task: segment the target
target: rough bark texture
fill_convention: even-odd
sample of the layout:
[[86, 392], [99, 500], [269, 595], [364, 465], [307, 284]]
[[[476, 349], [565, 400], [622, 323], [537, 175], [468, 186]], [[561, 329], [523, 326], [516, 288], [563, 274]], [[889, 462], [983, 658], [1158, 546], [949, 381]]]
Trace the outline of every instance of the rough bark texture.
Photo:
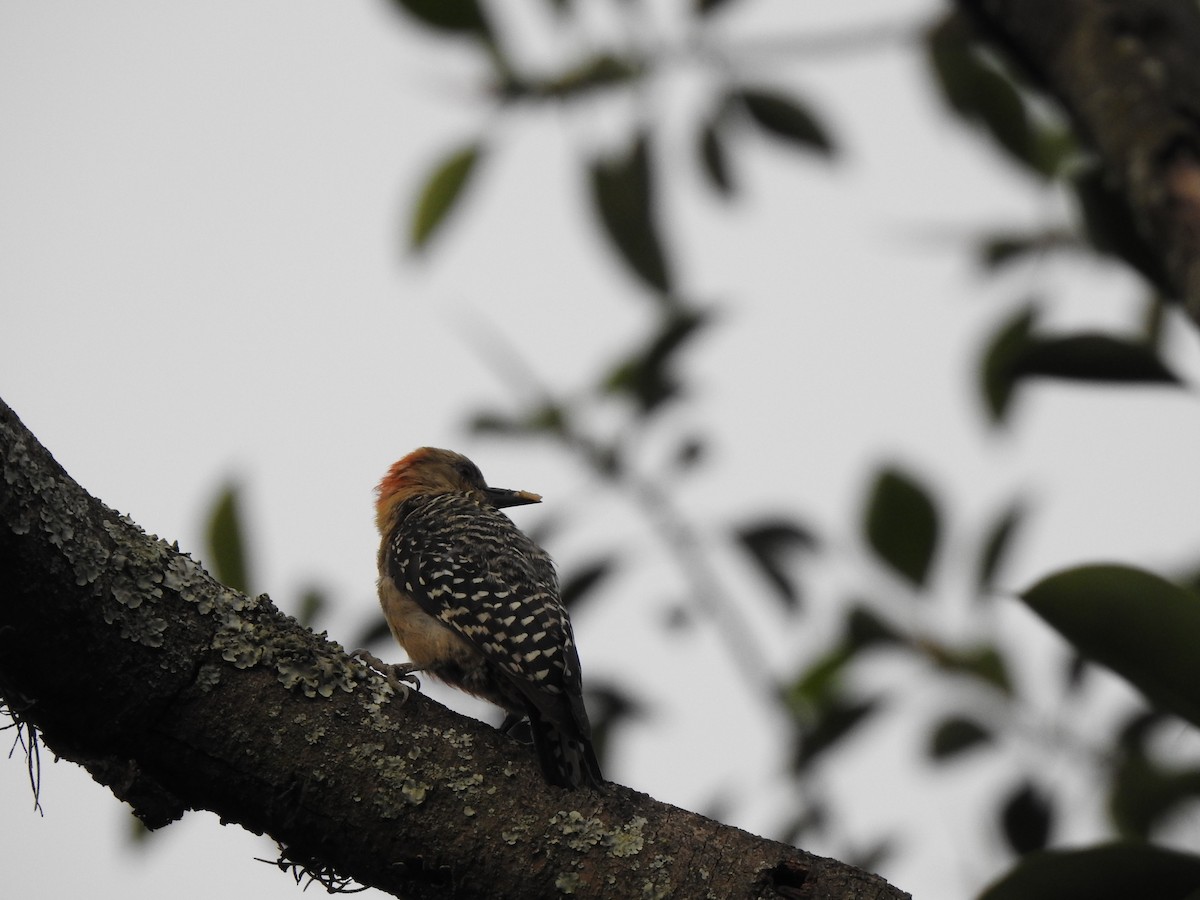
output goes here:
[[690, 897], [907, 898], [874, 875], [721, 825], [613, 784], [602, 793], [556, 789], [543, 784], [528, 749], [415, 693], [403, 705], [380, 679], [333, 644], [280, 613], [266, 596], [248, 598], [218, 584], [191, 559], [100, 503], [78, 487], [0, 400], [0, 669], [0, 697], [57, 755], [82, 764], [153, 827], [168, 824], [189, 809], [204, 809], [279, 840], [286, 856], [316, 872], [335, 873], [407, 898]]
[[1069, 111], [1085, 139], [1093, 146], [1112, 185], [1124, 195], [1143, 237], [1159, 254], [1175, 295], [1184, 301], [1190, 316], [1200, 324], [1200, 6], [1193, 0], [958, 0], [960, 6], [1009, 54]]

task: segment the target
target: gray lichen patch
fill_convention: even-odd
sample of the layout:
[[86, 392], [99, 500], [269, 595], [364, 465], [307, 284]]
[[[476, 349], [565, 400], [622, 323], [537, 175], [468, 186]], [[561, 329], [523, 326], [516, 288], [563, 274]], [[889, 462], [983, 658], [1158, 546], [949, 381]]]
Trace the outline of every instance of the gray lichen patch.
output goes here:
[[450, 778], [446, 783], [447, 787], [452, 791], [458, 793], [477, 789], [482, 786], [485, 780], [483, 775], [477, 772], [466, 771], [461, 776]]
[[627, 857], [639, 854], [644, 847], [645, 841], [642, 831], [648, 820], [640, 816], [634, 816], [627, 824], [620, 826], [606, 837], [609, 854], [615, 857]]
[[514, 845], [523, 840], [528, 836], [530, 829], [526, 823], [515, 823], [515, 826], [502, 830], [500, 834], [502, 840], [509, 845]]
[[658, 871], [643, 883], [641, 895], [646, 900], [666, 900], [676, 895], [675, 887], [665, 871]]
[[630, 857], [639, 854], [645, 845], [643, 830], [648, 820], [637, 815], [624, 824], [609, 828], [599, 817], [587, 817], [577, 810], [564, 811], [560, 810], [547, 822], [560, 836], [551, 840], [579, 852], [585, 852], [596, 846], [604, 847], [608, 855], [616, 857]]
[[59, 551], [60, 556], [71, 569], [77, 586], [85, 586], [97, 581], [107, 565], [109, 550], [92, 532], [92, 499], [55, 468], [43, 454], [33, 452], [25, 440], [15, 435], [15, 422], [0, 421], [0, 445], [9, 448], [0, 457], [3, 483], [8, 488], [0, 494], [0, 517], [14, 534], [23, 536], [38, 532]]
[[431, 784], [412, 771], [406, 761], [399, 757], [382, 754], [369, 760], [379, 777], [376, 783], [377, 789], [372, 799], [373, 805], [381, 817], [387, 819], [396, 818], [404, 814], [407, 808], [423, 804], [432, 788]]
[[423, 803], [430, 788], [430, 785], [412, 778], [406, 780], [401, 789], [401, 794], [411, 805], [419, 805]]
[[581, 882], [579, 873], [572, 872], [568, 873], [562, 873], [557, 876], [555, 882], [556, 889], [561, 893], [569, 895], [574, 894]]
[[162, 596], [163, 564], [172, 551], [163, 542], [147, 537], [133, 522], [95, 501], [58, 469], [48, 455], [19, 436], [15, 420], [0, 421], [0, 444], [8, 447], [0, 457], [6, 489], [0, 497], [0, 518], [14, 534], [34, 536], [55, 549], [48, 562], [49, 570], [68, 579], [100, 603], [103, 622], [119, 627], [121, 638], [152, 647], [162, 646], [169, 623], [168, 617], [149, 610]]
[[362, 669], [336, 647], [327, 649], [314, 642], [312, 634], [274, 609], [266, 594], [251, 600], [230, 591], [232, 602], [220, 604], [213, 612], [218, 624], [211, 646], [227, 662], [240, 670], [262, 665], [273, 668], [280, 683], [289, 690], [298, 688], [305, 696], [330, 698], [338, 691], [351, 692], [362, 677]]
[[549, 824], [556, 827], [562, 837], [561, 842], [572, 849], [580, 851], [586, 851], [606, 838], [607, 831], [601, 819], [584, 817], [579, 811], [572, 810], [568, 812], [560, 811], [551, 818]]

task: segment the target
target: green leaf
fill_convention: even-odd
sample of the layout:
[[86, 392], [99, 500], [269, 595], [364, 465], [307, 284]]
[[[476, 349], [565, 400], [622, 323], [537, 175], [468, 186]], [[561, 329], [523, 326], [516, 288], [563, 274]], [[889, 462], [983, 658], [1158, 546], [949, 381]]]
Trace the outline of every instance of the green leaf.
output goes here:
[[836, 746], [869, 718], [880, 707], [879, 700], [856, 701], [838, 698], [821, 707], [820, 714], [812, 724], [799, 732], [793, 760], [795, 771], [803, 771], [809, 767], [823, 754]]
[[520, 415], [515, 415], [494, 411], [479, 411], [472, 415], [469, 421], [469, 427], [474, 433], [512, 436], [547, 435], [559, 436], [567, 429], [568, 409], [552, 401], [548, 401], [530, 408]]
[[699, 151], [703, 169], [709, 182], [720, 195], [726, 198], [731, 197], [735, 190], [723, 141], [723, 136], [720, 126], [721, 117], [717, 116], [703, 126], [699, 136]]
[[436, 166], [427, 178], [418, 200], [411, 227], [410, 242], [413, 249], [420, 250], [426, 246], [461, 197], [474, 171], [481, 154], [482, 146], [477, 142], [472, 142], [449, 155]]
[[1000, 815], [1002, 831], [1011, 849], [1019, 855], [1023, 855], [1046, 848], [1049, 839], [1054, 817], [1050, 799], [1032, 784], [1027, 782], [1016, 788], [1004, 802]]
[[1071, 249], [1077, 250], [1082, 248], [1078, 238], [1069, 231], [1057, 229], [1048, 229], [1036, 232], [1004, 232], [990, 234], [983, 238], [977, 248], [979, 262], [985, 269], [995, 270], [1031, 255], [1042, 256], [1056, 250]]
[[1151, 348], [1140, 342], [1130, 341], [1104, 334], [1077, 334], [1059, 338], [1039, 338], [1028, 342], [1013, 362], [1013, 372], [1016, 377], [1045, 377], [1093, 382], [1133, 384], [1138, 383], [1180, 384], [1179, 379], [1163, 362]]
[[1169, 770], [1157, 764], [1142, 753], [1127, 753], [1120, 761], [1112, 775], [1109, 807], [1114, 823], [1123, 836], [1146, 840], [1178, 810], [1188, 802], [1200, 797], [1200, 769]]
[[926, 642], [923, 646], [927, 654], [938, 667], [946, 671], [975, 679], [1010, 696], [1013, 692], [1012, 681], [1004, 658], [996, 647], [990, 644], [985, 644], [964, 649], [953, 648], [933, 642]]
[[515, 417], [507, 414], [493, 411], [478, 411], [470, 417], [468, 427], [474, 434], [519, 435], [524, 431], [523, 423]]
[[936, 760], [945, 760], [960, 756], [970, 750], [978, 748], [991, 742], [993, 738], [992, 733], [972, 720], [959, 716], [950, 716], [940, 721], [931, 734], [927, 752], [930, 758]]
[[1197, 726], [1200, 721], [1200, 596], [1149, 572], [1121, 565], [1098, 564], [1074, 568], [1051, 575], [1023, 592], [1022, 599], [1085, 656], [1112, 669], [1141, 690], [1155, 707], [1175, 713]]
[[1050, 178], [1059, 178], [1066, 173], [1080, 156], [1079, 143], [1075, 134], [1069, 126], [1055, 124], [1035, 125], [1032, 134], [1032, 144], [1030, 160], [1034, 169]]
[[675, 308], [662, 317], [659, 329], [647, 344], [618, 364], [605, 379], [602, 389], [609, 393], [627, 395], [635, 401], [643, 415], [650, 412], [679, 395], [681, 387], [671, 367], [675, 357], [702, 329], [710, 320], [710, 315], [705, 311]]
[[985, 596], [992, 590], [997, 571], [1007, 555], [1014, 536], [1025, 515], [1024, 506], [1019, 502], [1015, 502], [1005, 509], [992, 525], [984, 541], [978, 564], [976, 576], [976, 588], [980, 596]]
[[1132, 898], [1152, 898], [1156, 900], [1182, 900], [1193, 891], [1200, 889], [1200, 857], [1139, 843], [1114, 843], [1080, 850], [1039, 852], [1028, 856], [1006, 875], [982, 894], [978, 900], [1128, 900]]
[[1129, 714], [1117, 730], [1115, 738], [1115, 745], [1121, 751], [1130, 755], [1144, 755], [1156, 729], [1168, 722], [1175, 723], [1174, 718], [1162, 710], [1138, 709]]
[[1022, 355], [1033, 340], [1033, 331], [1038, 315], [1036, 306], [1030, 302], [996, 331], [982, 354], [980, 369], [980, 384], [987, 410], [996, 425], [1004, 420], [1008, 413], [1018, 377], [1017, 364]]
[[929, 58], [937, 84], [950, 108], [968, 122], [982, 127], [1012, 159], [1040, 177], [1052, 177], [1062, 166], [1061, 136], [1053, 132], [1044, 133], [1033, 127], [1024, 101], [1013, 82], [976, 48], [976, 37], [963, 15], [951, 12], [928, 33]]
[[785, 695], [786, 704], [798, 721], [812, 720], [823, 707], [840, 702], [839, 697], [842, 675], [846, 666], [854, 658], [854, 647], [838, 646], [830, 649], [810, 664], [787, 688]]
[[710, 15], [726, 7], [732, 0], [693, 0], [693, 8], [696, 14], [703, 16]]
[[735, 538], [755, 563], [789, 611], [795, 611], [800, 606], [800, 594], [791, 569], [797, 553], [815, 549], [817, 542], [815, 536], [807, 529], [796, 523], [780, 519], [770, 519], [735, 529]]
[[1082, 690], [1087, 674], [1095, 668], [1087, 659], [1077, 652], [1073, 652], [1063, 667], [1063, 685], [1068, 693], [1078, 693]]
[[659, 233], [654, 202], [654, 186], [648, 135], [642, 133], [637, 136], [626, 154], [615, 158], [593, 162], [590, 172], [593, 205], [608, 237], [622, 258], [645, 283], [662, 295], [669, 295], [672, 288], [672, 277]]
[[426, 26], [446, 32], [477, 35], [491, 42], [491, 32], [485, 16], [477, 0], [390, 0], [393, 7], [412, 16]]
[[996, 332], [983, 354], [981, 366], [981, 386], [987, 407], [994, 422], [1002, 422], [1008, 412], [1014, 390], [1020, 381], [1033, 378], [1053, 378], [1107, 384], [1181, 384], [1179, 379], [1146, 342], [1096, 333], [1077, 334], [1060, 337], [1047, 337], [1035, 333], [1037, 308], [1030, 302]]
[[911, 476], [895, 468], [885, 468], [877, 476], [866, 506], [864, 528], [867, 543], [883, 561], [915, 587], [924, 587], [937, 546], [940, 528], [938, 513], [931, 494]]
[[646, 69], [644, 62], [639, 59], [622, 57], [606, 53], [602, 53], [588, 58], [569, 70], [550, 78], [511, 84], [511, 89], [517, 94], [564, 100], [572, 99], [601, 90], [628, 84], [643, 75]]
[[848, 647], [856, 651], [870, 647], [904, 644], [906, 640], [898, 630], [865, 605], [860, 603], [851, 607], [845, 621], [845, 642]]
[[813, 113], [793, 99], [778, 92], [759, 89], [743, 89], [730, 94], [729, 102], [742, 104], [756, 124], [771, 134], [806, 149], [815, 151], [826, 156], [831, 156], [835, 149], [827, 131]]
[[249, 565], [242, 523], [239, 488], [231, 483], [221, 491], [209, 514], [206, 538], [210, 570], [218, 580], [230, 588], [243, 593], [250, 593]]

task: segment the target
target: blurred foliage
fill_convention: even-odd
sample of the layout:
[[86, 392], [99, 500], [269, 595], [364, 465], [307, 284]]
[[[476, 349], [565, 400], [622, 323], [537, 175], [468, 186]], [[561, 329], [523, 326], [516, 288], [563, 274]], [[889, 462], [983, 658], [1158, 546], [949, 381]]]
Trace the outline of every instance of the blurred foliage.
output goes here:
[[1105, 564], [1084, 566], [1055, 573], [1027, 589], [1021, 598], [1086, 657], [1109, 667], [1142, 691], [1157, 709], [1168, 711], [1200, 727], [1200, 653], [1195, 652], [1200, 634], [1200, 594], [1145, 571], [1125, 566]]
[[251, 590], [248, 555], [245, 539], [245, 529], [242, 521], [240, 489], [236, 484], [228, 484], [219, 491], [208, 516], [206, 532], [207, 551], [206, 556], [207, 567], [220, 582], [237, 591], [248, 594]]
[[473, 36], [481, 38], [487, 41], [491, 41], [491, 31], [485, 14], [478, 0], [392, 0], [392, 5], [398, 10], [418, 20], [424, 25], [449, 34]]
[[975, 582], [976, 591], [981, 598], [986, 598], [993, 589], [1000, 563], [1010, 553], [1010, 545], [1025, 517], [1025, 508], [1023, 502], [1015, 501], [997, 516], [984, 538], [978, 560]]
[[595, 211], [612, 245], [632, 270], [654, 291], [666, 296], [671, 295], [672, 277], [658, 227], [655, 197], [657, 173], [652, 163], [649, 137], [645, 132], [632, 136], [631, 144], [624, 153], [595, 161], [590, 168], [590, 181]]
[[[660, 198], [680, 175], [652, 105], [653, 85], [681, 63], [704, 69], [708, 93], [694, 108], [692, 162], [708, 187], [724, 200], [738, 197], [738, 151], [751, 135], [766, 135], [806, 166], [840, 158], [845, 145], [809, 102], [786, 53], [776, 58], [777, 78], [763, 79], [773, 64], [712, 25], [737, 15], [738, 0], [692, 0], [682, 43], [667, 46], [645, 37], [636, 3], [613, 2], [609, 12], [625, 19], [624, 39], [578, 40], [578, 57], [552, 72], [531, 71], [502, 38], [503, 5], [463, 0], [393, 0], [392, 7], [434, 39], [475, 47], [490, 75], [487, 128], [521, 126], [517, 113], [527, 103], [581, 104], [603, 92], [622, 92], [642, 112], [617, 144], [574, 148], [597, 231], [650, 309], [644, 336], [600, 368], [592, 383], [567, 395], [540, 384], [505, 408], [479, 410], [469, 423], [478, 435], [554, 445], [646, 519], [687, 587], [685, 604], [664, 605], [661, 628], [707, 627], [725, 644], [749, 695], [780, 715], [788, 765], [777, 777], [795, 803], [778, 837], [881, 867], [917, 835], [864, 839], [851, 833], [824, 777], [883, 719], [903, 713], [903, 698], [920, 694], [935, 706], [916, 752], [936, 771], [1002, 761], [1005, 787], [978, 809], [979, 838], [1018, 858], [1013, 870], [984, 893], [986, 900], [1200, 896], [1200, 858], [1151, 844], [1182, 806], [1200, 795], [1200, 764], [1167, 761], [1149, 738], [1157, 727], [1200, 725], [1200, 606], [1194, 577], [1181, 584], [1134, 568], [1096, 565], [1048, 575], [1021, 597], [1071, 644], [1058, 683], [1028, 684], [1024, 649], [998, 629], [990, 614], [999, 583], [1034, 514], [1020, 497], [999, 502], [978, 535], [958, 526], [955, 504], [900, 464], [885, 460], [865, 480], [855, 548], [832, 546], [797, 511], [746, 511], [731, 521], [695, 521], [675, 492], [684, 479], [701, 479], [718, 435], [694, 428], [665, 456], [644, 451], [666, 432], [660, 425], [689, 397], [685, 356], [698, 354], [697, 337], [721, 326], [711, 307], [687, 295], [673, 247], [679, 238]], [[925, 56], [930, 89], [961, 127], [972, 130], [1037, 187], [1074, 198], [1076, 219], [1026, 231], [997, 228], [972, 247], [982, 276], [1063, 255], [1125, 262], [1146, 282], [1141, 332], [1117, 334], [1100, 327], [1051, 333], [1042, 324], [1053, 298], [1014, 297], [976, 357], [980, 405], [993, 425], [1011, 425], [1022, 396], [1050, 378], [1102, 389], [1113, 384], [1175, 387], [1181, 383], [1160, 351], [1162, 309], [1170, 295], [1156, 251], [1141, 238], [1111, 179], [1094, 167], [1054, 103], [1020, 82], [999, 48], [988, 46], [964, 17], [953, 13], [889, 33]], [[832, 612], [837, 619], [782, 665], [766, 651], [747, 622], [750, 607], [774, 615], [779, 627], [810, 638], [812, 562], [850, 549], [880, 563], [887, 577], [852, 586]], [[1097, 664], [1117, 672], [1144, 693], [1146, 709], [1087, 746], [1064, 725], [1029, 735], [1028, 712], [1044, 696], [1089, 698]], [[1138, 840], [1069, 851], [1051, 849], [1066, 797], [1039, 776], [1047, 758], [1064, 755], [1085, 771], [1108, 800], [1110, 834]], [[410, 244], [423, 251], [453, 211], [461, 216], [468, 183], [477, 177], [485, 136], [445, 155], [425, 181], [411, 218]], [[602, 598], [620, 571], [623, 591], [636, 590], [633, 550], [598, 555], [562, 571], [563, 593], [572, 609], [603, 616]], [[635, 723], [647, 707], [631, 683], [589, 685], [602, 759], [619, 728]], [[215, 568], [230, 585], [247, 582], [233, 489], [218, 500], [210, 533]], [[543, 0], [549, 30], [588, 34], [583, 0]], [[713, 559], [723, 555], [759, 574], [732, 591]], [[867, 677], [883, 663], [908, 674], [889, 691]], [[378, 617], [363, 629], [363, 644], [387, 636]], [[315, 592], [302, 606], [311, 621], [325, 601]], [[953, 630], [945, 621], [967, 615], [973, 628]]]
[[735, 529], [735, 539], [746, 551], [789, 611], [795, 612], [801, 602], [801, 586], [799, 581], [792, 573], [790, 564], [798, 552], [817, 549], [817, 538], [799, 524], [783, 518], [763, 520]]
[[1060, 122], [1046, 121], [1033, 110], [1029, 97], [1006, 72], [996, 56], [981, 44], [968, 21], [960, 15], [944, 16], [927, 34], [927, 49], [931, 66], [943, 100], [960, 117], [982, 128], [1008, 155], [1013, 162], [1039, 177], [1051, 179], [1061, 174], [1075, 152], [1075, 143], [1069, 130]]
[[940, 530], [939, 515], [931, 494], [911, 476], [893, 467], [878, 472], [866, 506], [864, 526], [865, 541], [884, 562], [916, 588], [924, 587], [937, 548]]
[[1029, 781], [1016, 786], [1002, 804], [1000, 819], [1005, 838], [1012, 851], [1022, 856], [1047, 847], [1053, 821], [1052, 801]]
[[1160, 900], [1183, 900], [1195, 897], [1200, 884], [1200, 858], [1144, 844], [1130, 842], [1108, 844], [1086, 849], [1033, 854], [1000, 881], [982, 894], [980, 900], [1126, 900], [1133, 897]]
[[469, 181], [482, 152], [480, 145], [472, 143], [452, 153], [438, 164], [430, 174], [422, 190], [417, 202], [410, 231], [411, 246], [417, 250], [422, 250], [446, 220], [458, 201]]
[[963, 716], [951, 715], [941, 720], [929, 734], [928, 755], [935, 760], [945, 760], [961, 755], [970, 750], [986, 746], [992, 739], [992, 735], [986, 728], [974, 721]]
[[806, 149], [831, 157], [836, 153], [833, 141], [828, 131], [808, 108], [793, 97], [773, 90], [744, 88], [730, 93], [726, 102], [734, 106], [742, 106], [756, 125], [768, 133]]

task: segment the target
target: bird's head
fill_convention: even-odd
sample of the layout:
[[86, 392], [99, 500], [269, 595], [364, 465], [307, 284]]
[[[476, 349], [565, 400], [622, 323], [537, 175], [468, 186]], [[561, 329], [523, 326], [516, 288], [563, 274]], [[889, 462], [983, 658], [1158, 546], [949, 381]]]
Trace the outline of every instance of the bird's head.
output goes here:
[[377, 487], [376, 521], [381, 533], [388, 534], [393, 523], [394, 513], [399, 504], [410, 497], [423, 494], [458, 493], [470, 493], [478, 502], [498, 508], [537, 503], [541, 501], [540, 495], [526, 491], [489, 487], [477, 466], [468, 458], [455, 452], [438, 448], [422, 447], [410, 453], [392, 465]]

